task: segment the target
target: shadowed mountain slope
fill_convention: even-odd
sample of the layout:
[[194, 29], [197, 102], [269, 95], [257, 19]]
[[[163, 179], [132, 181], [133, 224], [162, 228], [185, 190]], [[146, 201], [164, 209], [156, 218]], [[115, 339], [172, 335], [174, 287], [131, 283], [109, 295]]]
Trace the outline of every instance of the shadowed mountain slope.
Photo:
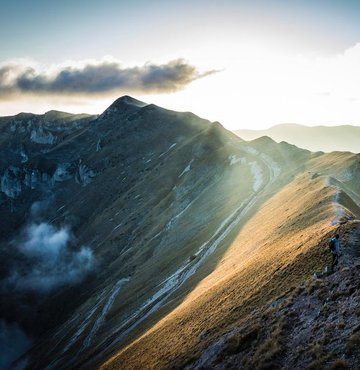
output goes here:
[[236, 130], [235, 133], [244, 140], [253, 140], [262, 136], [269, 136], [278, 142], [285, 141], [302, 148], [310, 150], [315, 152], [318, 151], [330, 152], [335, 151], [349, 151], [355, 153], [360, 153], [360, 127], [358, 126], [345, 125], [332, 127], [328, 126], [317, 126], [311, 127], [295, 124], [280, 124], [265, 130]]
[[268, 301], [300, 282], [322, 263], [320, 257], [304, 262], [339, 224], [359, 217], [359, 157], [350, 153], [315, 154], [284, 142], [279, 144], [266, 136], [246, 143], [215, 122], [211, 123], [192, 114], [173, 112], [126, 96], [116, 100], [100, 117], [72, 117], [61, 114], [61, 121], [48, 122], [45, 116], [22, 115], [1, 119], [0, 164], [1, 188], [0, 217], [7, 221], [0, 229], [1, 266], [0, 319], [7, 323], [16, 323], [31, 339], [30, 349], [17, 361], [32, 369], [93, 368], [109, 360], [104, 366], [112, 368], [158, 368], [181, 367], [203, 361], [208, 348], [232, 330], [266, 307]]

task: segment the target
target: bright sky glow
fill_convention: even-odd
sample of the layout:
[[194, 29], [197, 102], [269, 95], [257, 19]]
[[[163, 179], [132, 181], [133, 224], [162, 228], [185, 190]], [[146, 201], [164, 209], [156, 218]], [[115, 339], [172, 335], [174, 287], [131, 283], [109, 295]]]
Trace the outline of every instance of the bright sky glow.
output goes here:
[[[100, 2], [93, 1], [59, 2], [15, 0], [11, 2], [0, 0], [0, 91], [1, 87], [1, 66], [9, 66], [10, 61], [34, 67], [37, 73], [60, 73], [61, 65], [81, 66], [90, 61], [114, 60], [130, 82], [133, 78], [134, 67], [141, 78], [149, 79], [143, 70], [146, 63], [163, 66], [174, 60], [182, 59], [191, 66], [176, 77], [176, 89], [173, 81], [160, 89], [146, 86], [131, 90], [127, 83], [112, 91], [71, 93], [64, 92], [38, 93], [39, 78], [33, 80], [34, 92], [0, 93], [0, 115], [9, 115], [24, 111], [39, 113], [54, 109], [76, 112], [100, 113], [120, 95], [128, 94], [147, 102], [182, 111], [191, 111], [207, 119], [220, 121], [226, 128], [264, 128], [276, 124], [290, 122], [312, 125], [360, 124], [360, 21], [360, 5], [357, 1], [311, 0], [293, 1], [270, 0], [240, 1], [231, 0], [217, 1], [135, 1], [131, 2], [108, 0]], [[162, 68], [151, 73], [151, 83], [156, 82]], [[198, 79], [202, 72], [217, 71]]]

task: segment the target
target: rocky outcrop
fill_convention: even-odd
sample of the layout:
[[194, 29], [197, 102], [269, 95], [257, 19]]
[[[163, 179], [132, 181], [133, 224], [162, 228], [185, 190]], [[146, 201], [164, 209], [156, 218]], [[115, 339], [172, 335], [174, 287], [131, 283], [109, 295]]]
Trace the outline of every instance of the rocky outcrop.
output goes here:
[[7, 197], [15, 199], [20, 194], [22, 189], [21, 180], [21, 170], [16, 167], [10, 166], [1, 177], [1, 190]]
[[65, 140], [69, 140], [91, 122], [96, 117], [87, 115], [74, 115], [62, 112], [51, 111], [41, 115], [22, 113], [12, 117], [5, 117], [1, 119], [0, 132], [0, 191], [6, 198], [13, 199], [19, 198], [24, 191], [37, 190], [45, 191], [54, 187], [56, 183], [62, 182], [73, 179], [77, 183], [84, 186], [90, 184], [96, 173], [76, 154], [67, 157], [66, 153], [53, 156], [45, 154], [62, 144]]
[[39, 144], [48, 145], [52, 145], [56, 143], [57, 139], [51, 132], [48, 132], [44, 131], [44, 129], [40, 127], [38, 130], [34, 129], [31, 131], [30, 138], [32, 142]]
[[1, 186], [0, 191], [4, 193], [7, 197], [14, 199], [20, 196], [23, 191], [32, 190], [39, 188], [45, 188], [49, 190], [54, 187], [56, 183], [59, 183], [73, 179], [77, 183], [83, 186], [89, 185], [95, 176], [95, 172], [83, 163], [79, 162], [80, 163], [61, 163], [57, 165], [56, 170], [52, 173], [42, 172], [38, 169], [29, 167], [21, 168], [15, 166], [11, 166], [6, 169], [2, 175], [0, 172], [0, 180]]
[[85, 164], [81, 163], [80, 163], [75, 174], [75, 178], [76, 182], [84, 186], [90, 184], [95, 175], [94, 171], [87, 167]]

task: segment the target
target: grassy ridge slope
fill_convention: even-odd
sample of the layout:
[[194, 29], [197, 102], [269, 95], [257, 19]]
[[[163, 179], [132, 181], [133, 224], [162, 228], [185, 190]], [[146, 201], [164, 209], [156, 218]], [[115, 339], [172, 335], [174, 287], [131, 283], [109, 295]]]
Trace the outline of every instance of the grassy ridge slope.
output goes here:
[[[299, 285], [311, 276], [314, 271], [323, 269], [329, 258], [326, 247], [328, 238], [334, 230], [332, 224], [334, 217], [334, 202], [338, 189], [327, 182], [328, 176], [314, 173], [312, 167], [310, 172], [300, 176], [270, 199], [250, 220], [243, 228], [213, 273], [206, 278], [189, 294], [181, 305], [140, 338], [107, 361], [102, 368], [181, 368], [186, 364], [192, 363], [194, 367], [215, 343], [223, 340], [229, 332], [244, 325], [253, 315], [261, 315], [268, 307], [269, 303], [285, 293], [290, 287]], [[339, 171], [346, 167], [329, 170], [331, 162], [319, 156], [311, 165], [317, 170], [328, 171], [339, 178]], [[345, 163], [350, 166], [354, 157], [350, 155]]]

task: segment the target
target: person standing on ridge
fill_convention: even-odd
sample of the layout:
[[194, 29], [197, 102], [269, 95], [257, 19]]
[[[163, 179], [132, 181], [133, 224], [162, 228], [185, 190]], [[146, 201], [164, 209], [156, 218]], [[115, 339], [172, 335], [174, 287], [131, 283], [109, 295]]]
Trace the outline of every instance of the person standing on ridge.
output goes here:
[[340, 238], [339, 234], [335, 234], [331, 239], [329, 243], [329, 247], [332, 254], [332, 258], [331, 271], [334, 272], [335, 267], [338, 263], [339, 262], [340, 248], [340, 242], [339, 238]]

